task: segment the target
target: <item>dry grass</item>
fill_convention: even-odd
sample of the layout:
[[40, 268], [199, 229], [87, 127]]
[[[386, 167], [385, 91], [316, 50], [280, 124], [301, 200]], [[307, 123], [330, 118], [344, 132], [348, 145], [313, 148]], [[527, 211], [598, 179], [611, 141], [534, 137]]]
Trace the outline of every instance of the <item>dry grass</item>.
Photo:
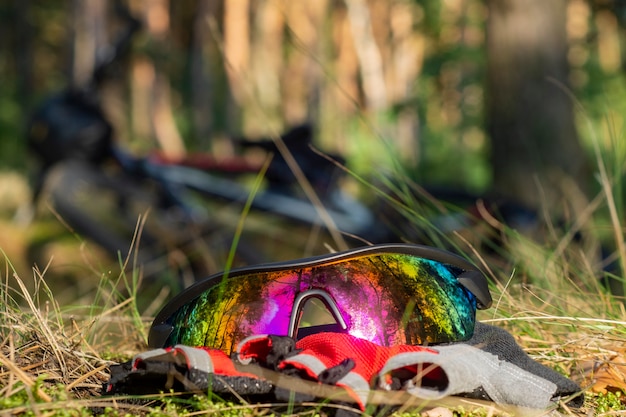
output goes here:
[[[114, 293], [102, 291], [94, 300], [96, 304], [61, 308], [56, 302], [44, 279], [45, 273], [34, 272], [36, 288], [32, 291], [8, 267], [0, 291], [2, 304], [0, 330], [2, 341], [0, 352], [0, 414], [47, 415], [89, 415], [102, 413], [112, 415], [144, 415], [155, 414], [180, 415], [191, 410], [194, 414], [261, 415], [277, 409], [267, 405], [252, 405], [216, 404], [201, 398], [183, 404], [174, 397], [132, 399], [101, 397], [101, 387], [108, 379], [108, 365], [122, 361], [146, 348], [144, 337], [148, 320], [140, 319], [132, 296], [125, 299]], [[523, 283], [513, 275], [510, 281], [494, 285], [495, 308], [481, 312], [480, 319], [508, 329], [534, 359], [567, 375], [585, 387], [587, 400], [583, 410], [570, 410], [564, 406], [558, 411], [564, 415], [622, 415], [626, 404], [612, 394], [626, 388], [626, 323], [623, 304], [599, 290], [593, 293], [584, 293], [580, 287], [574, 288], [565, 280], [540, 286]], [[484, 406], [478, 411], [463, 411], [460, 415], [497, 415], [516, 414]], [[468, 403], [457, 402], [447, 405], [469, 409]], [[311, 406], [308, 412], [312, 415], [321, 410]], [[491, 271], [495, 276], [503, 271]]]
[[[26, 283], [24, 272], [17, 272], [12, 266], [10, 256], [5, 256], [6, 265], [0, 288], [0, 414], [15, 415], [176, 415], [186, 414], [255, 415], [294, 413], [292, 408], [278, 408], [273, 404], [254, 405], [213, 402], [205, 398], [182, 399], [171, 395], [137, 398], [101, 397], [101, 387], [108, 379], [108, 366], [125, 360], [146, 349], [145, 336], [150, 317], [160, 303], [158, 296], [147, 310], [139, 311], [135, 280], [120, 274], [99, 272], [86, 255], [75, 257], [87, 263], [81, 269], [92, 278], [97, 275], [100, 280], [91, 291], [80, 297], [77, 302], [59, 304], [57, 296], [46, 282], [46, 271], [33, 270], [31, 282]], [[524, 237], [502, 225], [496, 225], [507, 254], [507, 260], [486, 258], [483, 249], [460, 235], [454, 245], [466, 252], [487, 272], [493, 282], [494, 308], [479, 313], [479, 319], [508, 329], [534, 359], [572, 378], [584, 388], [586, 400], [583, 409], [573, 410], [562, 404], [558, 409], [538, 414], [585, 415], [625, 415], [626, 402], [626, 313], [623, 302], [608, 293], [598, 281], [598, 260], [588, 251], [573, 241], [571, 232], [551, 235], [541, 243]], [[449, 415], [449, 408], [457, 408], [457, 415], [470, 416], [519, 414], [482, 404], [478, 410], [468, 411], [472, 406], [460, 400], [452, 400], [441, 413]], [[299, 415], [325, 414], [313, 404], [299, 411]], [[126, 297], [116, 290], [126, 288]]]
[[0, 356], [0, 414], [43, 413], [63, 414], [70, 410], [70, 414], [116, 401], [99, 398], [102, 386], [108, 379], [108, 366], [127, 357], [146, 347], [141, 336], [146, 333], [140, 327], [146, 324], [137, 320], [133, 309], [132, 296], [117, 304], [111, 295], [107, 298], [100, 296], [91, 301], [95, 304], [60, 308], [44, 278], [45, 273], [34, 270], [34, 289], [30, 290], [21, 278], [11, 269], [7, 259], [7, 272], [0, 287], [1, 307], [0, 335], [1, 339]]

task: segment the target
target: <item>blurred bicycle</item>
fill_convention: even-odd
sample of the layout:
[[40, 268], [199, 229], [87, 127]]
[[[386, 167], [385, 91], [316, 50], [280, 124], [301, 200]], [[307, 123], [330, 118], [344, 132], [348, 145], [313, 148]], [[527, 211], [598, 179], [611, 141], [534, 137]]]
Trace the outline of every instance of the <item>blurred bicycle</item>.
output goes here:
[[[192, 154], [175, 160], [157, 152], [141, 157], [132, 155], [116, 144], [114, 129], [97, 101], [100, 86], [141, 25], [124, 8], [117, 10], [127, 24], [117, 42], [95, 67], [92, 77], [85, 85], [69, 87], [44, 102], [31, 118], [28, 131], [29, 148], [40, 163], [34, 198], [45, 197], [54, 211], [76, 233], [99, 244], [114, 258], [131, 259], [147, 279], [157, 279], [165, 274], [182, 286], [187, 286], [197, 279], [224, 268], [232, 257], [232, 267], [307, 255], [320, 250], [306, 250], [313, 245], [343, 245], [406, 241], [447, 246], [449, 237], [461, 230], [475, 230], [476, 225], [483, 225], [486, 212], [510, 222], [533, 222], [526, 211], [509, 210], [500, 203], [484, 205], [482, 196], [450, 194], [432, 189], [412, 188], [408, 200], [401, 189], [380, 189], [384, 196], [366, 204], [353, 197], [341, 187], [347, 173], [341, 167], [345, 160], [339, 155], [323, 155], [312, 148], [314, 133], [311, 125], [296, 126], [276, 138], [234, 138], [233, 142], [240, 151], [240, 155], [224, 161], [211, 154]], [[262, 150], [269, 164], [251, 162], [245, 152]], [[247, 223], [241, 236], [236, 235], [240, 220], [245, 217]]]
[[[372, 225], [374, 216], [367, 207], [342, 190], [340, 183], [345, 174], [336, 166], [344, 161], [339, 155], [322, 156], [312, 149], [313, 131], [310, 125], [296, 126], [275, 140], [238, 138], [232, 139], [241, 151], [239, 155], [225, 161], [209, 154], [193, 154], [177, 160], [172, 160], [157, 152], [141, 157], [133, 156], [116, 143], [115, 132], [99, 103], [99, 90], [118, 60], [128, 49], [130, 41], [142, 25], [117, 1], [116, 8], [126, 26], [115, 44], [100, 56], [90, 79], [83, 85], [73, 85], [45, 100], [32, 116], [28, 128], [28, 145], [39, 164], [35, 189], [35, 200], [45, 199], [56, 214], [71, 230], [103, 247], [113, 258], [130, 259], [141, 268], [144, 276], [151, 279], [168, 271], [185, 287], [204, 275], [223, 269], [232, 254], [232, 267], [275, 259], [269, 242], [283, 240], [281, 250], [294, 250], [303, 237], [285, 236], [283, 222], [297, 228], [300, 235], [326, 230], [375, 240]], [[265, 151], [267, 164], [251, 162], [244, 152], [252, 149]], [[250, 213], [242, 236], [235, 243], [236, 230], [246, 208]], [[256, 189], [249, 187], [257, 178], [263, 181]], [[283, 256], [303, 256], [307, 253], [287, 254]], [[294, 175], [294, 164], [301, 175]]]

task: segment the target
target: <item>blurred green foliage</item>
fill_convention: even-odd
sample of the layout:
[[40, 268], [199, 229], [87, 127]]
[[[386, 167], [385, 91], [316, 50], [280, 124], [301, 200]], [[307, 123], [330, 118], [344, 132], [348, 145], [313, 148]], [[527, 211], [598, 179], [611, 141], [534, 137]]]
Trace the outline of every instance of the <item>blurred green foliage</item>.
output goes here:
[[[464, 10], [453, 16], [439, 0], [415, 0], [421, 15], [416, 18], [414, 30], [425, 38], [423, 65], [418, 78], [404, 102], [394, 104], [378, 117], [387, 125], [393, 125], [408, 113], [415, 113], [419, 122], [414, 151], [418, 162], [408, 164], [410, 177], [419, 182], [451, 183], [475, 190], [484, 190], [490, 185], [489, 140], [484, 130], [485, 32], [486, 7], [482, 1], [470, 0], [463, 2]], [[28, 168], [24, 143], [24, 129], [29, 112], [45, 95], [58, 90], [67, 84], [72, 64], [72, 2], [54, 1], [3, 2], [0, 6], [0, 162], [1, 167], [25, 172]], [[594, 2], [589, 2], [590, 11], [587, 42], [582, 45], [587, 58], [578, 61], [574, 69], [584, 80], [574, 84], [572, 92], [589, 118], [591, 129], [584, 117], [580, 118], [580, 133], [591, 153], [593, 136], [599, 136], [608, 157], [615, 156], [612, 166], [614, 174], [621, 174], [624, 169], [619, 162], [626, 156], [624, 149], [614, 150], [622, 134], [623, 115], [626, 110], [626, 85], [622, 71], [607, 72], [599, 60], [597, 30], [594, 24]], [[163, 67], [172, 87], [174, 119], [189, 149], [206, 149], [210, 140], [197, 131], [193, 118], [190, 46], [196, 3], [170, 4], [171, 38], [166, 47], [143, 36], [134, 43], [134, 52], [143, 54]], [[388, 163], [399, 155], [393, 151], [393, 137], [363, 127], [359, 122], [363, 115], [357, 112], [348, 120], [337, 120], [349, 134], [348, 141], [353, 142], [352, 166], [366, 170], [373, 161]], [[214, 99], [209, 117], [216, 131], [224, 131], [232, 127], [232, 112], [226, 103], [229, 93], [222, 63], [210, 62], [215, 79], [210, 93]], [[603, 134], [607, 121], [614, 125], [614, 138], [609, 140]], [[387, 145], [381, 144], [381, 136], [387, 140]], [[288, 35], [284, 42], [293, 42]]]

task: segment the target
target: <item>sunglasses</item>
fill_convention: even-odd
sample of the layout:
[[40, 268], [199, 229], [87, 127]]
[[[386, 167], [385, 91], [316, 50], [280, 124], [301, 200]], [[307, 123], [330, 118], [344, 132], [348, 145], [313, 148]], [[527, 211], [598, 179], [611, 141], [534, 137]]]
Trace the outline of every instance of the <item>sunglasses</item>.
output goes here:
[[381, 244], [310, 258], [237, 269], [214, 275], [189, 287], [170, 301], [156, 316], [149, 333], [149, 347], [158, 348], [179, 344], [216, 348], [231, 353], [238, 342], [249, 336], [267, 334], [292, 337], [297, 340], [317, 332], [341, 332], [365, 339], [382, 346], [392, 346], [401, 344], [424, 345], [464, 341], [472, 337], [477, 309], [488, 308], [492, 302], [485, 276], [474, 265], [457, 255], [427, 246], [404, 244]]

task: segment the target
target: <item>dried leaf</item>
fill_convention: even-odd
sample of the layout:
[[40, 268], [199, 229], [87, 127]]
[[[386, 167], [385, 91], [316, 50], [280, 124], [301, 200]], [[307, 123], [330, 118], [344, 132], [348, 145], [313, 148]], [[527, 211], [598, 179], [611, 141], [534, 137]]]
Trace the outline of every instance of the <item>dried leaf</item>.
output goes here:
[[598, 393], [602, 393], [622, 391], [626, 392], [626, 348], [621, 348], [611, 351], [600, 358], [583, 362], [580, 365], [583, 375], [582, 386], [589, 387], [592, 392]]

